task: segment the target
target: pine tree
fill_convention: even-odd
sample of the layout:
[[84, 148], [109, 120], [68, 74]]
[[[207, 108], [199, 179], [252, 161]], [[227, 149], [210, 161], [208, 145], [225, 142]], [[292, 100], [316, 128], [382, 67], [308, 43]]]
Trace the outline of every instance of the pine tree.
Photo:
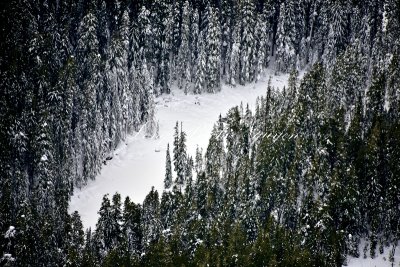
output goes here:
[[268, 31], [267, 26], [268, 24], [266, 20], [265, 14], [257, 14], [257, 19], [255, 25], [255, 49], [253, 58], [255, 63], [253, 67], [254, 67], [254, 76], [255, 81], [259, 81], [261, 78], [262, 72], [265, 66], [267, 65], [268, 61], [269, 46], [268, 45], [268, 35], [267, 37]]
[[331, 104], [330, 110], [335, 110], [339, 108], [342, 108], [346, 110], [346, 122], [349, 122], [352, 116], [353, 110], [356, 100], [356, 98], [364, 88], [365, 78], [363, 75], [364, 70], [362, 69], [363, 65], [360, 57], [361, 55], [356, 51], [354, 47], [348, 47], [343, 55], [338, 57], [335, 59], [337, 63], [333, 66], [330, 84], [331, 89], [329, 92], [329, 97]]
[[387, 113], [385, 125], [387, 125], [387, 148], [386, 153], [388, 168], [388, 179], [386, 204], [387, 204], [386, 213], [387, 219], [384, 220], [386, 225], [385, 228], [386, 235], [390, 241], [396, 234], [399, 229], [397, 222], [400, 217], [400, 213], [394, 209], [392, 209], [400, 204], [400, 198], [397, 193], [400, 186], [399, 172], [400, 174], [399, 165], [395, 163], [399, 157], [399, 147], [400, 143], [399, 134], [400, 127], [399, 126], [399, 103], [400, 105], [399, 97], [395, 95], [398, 94], [399, 90], [398, 88], [399, 84], [395, 81], [399, 77], [395, 74], [398, 73], [398, 63], [397, 56], [395, 56], [389, 69], [388, 83], [388, 87], [393, 90], [389, 97], [391, 104], [388, 112]]
[[77, 95], [79, 99], [78, 106], [74, 109], [78, 109], [79, 114], [74, 114], [79, 121], [76, 129], [78, 138], [77, 146], [75, 148], [76, 157], [82, 159], [74, 164], [82, 164], [82, 168], [77, 168], [79, 172], [75, 174], [82, 179], [84, 184], [89, 178], [93, 179], [95, 174], [91, 171], [96, 169], [95, 164], [95, 157], [99, 152], [93, 147], [91, 138], [95, 130], [95, 125], [100, 123], [98, 115], [97, 117], [96, 97], [101, 85], [100, 61], [100, 57], [98, 49], [99, 45], [97, 34], [98, 23], [95, 14], [94, 6], [92, 6], [82, 21], [79, 29], [80, 37], [78, 41], [78, 55], [80, 59], [78, 69], [81, 73], [77, 73], [78, 77], [78, 83], [81, 94]]
[[111, 219], [113, 223], [112, 224], [108, 226], [112, 240], [111, 247], [115, 248], [120, 244], [123, 237], [122, 236], [122, 231], [121, 226], [123, 222], [122, 212], [121, 207], [122, 203], [121, 202], [121, 196], [119, 193], [115, 193], [112, 198], [111, 211]]
[[141, 206], [130, 201], [129, 197], [127, 197], [124, 202], [124, 208], [122, 217], [123, 219], [123, 223], [122, 228], [127, 241], [127, 247], [128, 253], [134, 257], [139, 257], [141, 253], [142, 245], [142, 240], [141, 217]]
[[95, 264], [96, 262], [95, 254], [91, 228], [90, 228], [86, 230], [85, 235], [85, 245], [82, 251], [82, 265], [85, 266], [90, 266]]
[[203, 171], [204, 166], [203, 165], [203, 160], [202, 149], [200, 149], [197, 145], [196, 149], [195, 162], [194, 167], [197, 175], [202, 171]]
[[190, 59], [191, 61], [190, 54], [189, 46], [190, 36], [190, 14], [193, 12], [189, 5], [189, 1], [185, 1], [183, 5], [182, 16], [182, 24], [181, 41], [178, 53], [178, 56], [176, 61], [178, 65], [176, 70], [177, 74], [176, 74], [178, 82], [178, 87], [184, 91], [186, 95], [189, 91], [189, 85], [191, 76]]
[[177, 179], [176, 177], [175, 183], [178, 187], [181, 191], [181, 189], [184, 185], [186, 181], [186, 175], [185, 177], [187, 170], [187, 162], [186, 141], [186, 134], [182, 129], [182, 124], [181, 122], [181, 127], [179, 137], [177, 154], [176, 159], [176, 168], [175, 170], [177, 174]]
[[67, 261], [69, 265], [69, 266], [80, 265], [82, 264], [83, 256], [81, 253], [82, 249], [83, 251], [84, 239], [84, 235], [83, 226], [79, 215], [77, 211], [76, 211], [71, 215], [71, 219], [70, 226], [71, 227], [68, 238], [67, 257]]
[[156, 127], [157, 127], [155, 119], [155, 109], [154, 96], [153, 83], [147, 68], [146, 60], [143, 59], [141, 72], [139, 78], [140, 76], [141, 81], [140, 85], [143, 91], [141, 102], [142, 114], [142, 121], [146, 122], [146, 132], [145, 134], [146, 138], [152, 138], [156, 132]]
[[35, 239], [40, 237], [39, 236], [40, 229], [38, 225], [38, 217], [37, 212], [31, 205], [27, 203], [23, 203], [20, 207], [20, 212], [18, 215], [16, 223], [16, 229], [19, 229], [16, 236], [15, 255], [17, 257], [18, 263], [22, 265], [37, 264], [40, 257], [38, 254], [41, 248], [35, 246]]
[[176, 212], [177, 207], [174, 204], [174, 195], [173, 193], [168, 191], [164, 191], [161, 198], [160, 210], [160, 214], [162, 229], [164, 229], [163, 233], [164, 239], [165, 237], [168, 241], [171, 237], [172, 233], [172, 229], [175, 225], [176, 221], [174, 221], [174, 215], [175, 215], [177, 211]]
[[151, 29], [150, 12], [145, 5], [143, 5], [140, 10], [138, 17], [138, 21], [139, 35], [138, 45], [141, 50], [143, 50], [143, 56], [147, 59], [151, 58], [152, 57], [150, 56], [154, 54], [154, 49], [152, 41], [154, 40], [153, 35], [154, 33], [152, 27]]
[[156, 68], [157, 68], [156, 72], [157, 76], [155, 80], [155, 88], [156, 92], [170, 94], [171, 64], [171, 56], [170, 52], [172, 44], [172, 30], [174, 18], [173, 17], [173, 6], [163, 2], [164, 1], [155, 1], [154, 5], [154, 9], [155, 9], [152, 13], [153, 17], [154, 37], [155, 37], [153, 41], [155, 49]]
[[299, 43], [300, 41], [299, 36], [302, 30], [302, 26], [300, 23], [302, 14], [297, 2], [293, 1], [288, 1], [280, 4], [280, 14], [277, 28], [276, 51], [276, 67], [277, 71], [281, 71], [285, 72], [291, 69], [296, 66], [297, 55], [299, 50]]
[[169, 144], [167, 145], [166, 158], [166, 162], [165, 175], [164, 184], [164, 188], [168, 190], [172, 185], [172, 173], [171, 160], [169, 148]]
[[142, 244], [145, 251], [153, 244], [157, 242], [161, 234], [161, 228], [160, 205], [158, 192], [153, 188], [146, 197], [143, 203], [141, 222], [141, 227], [143, 235]]
[[121, 122], [122, 140], [126, 139], [126, 135], [132, 127], [131, 121], [128, 116], [132, 113], [131, 109], [133, 106], [133, 97], [130, 93], [129, 82], [129, 65], [130, 43], [130, 26], [131, 24], [128, 12], [128, 10], [124, 10], [119, 27], [121, 45], [121, 65], [122, 69], [119, 72], [121, 83], [119, 90], [119, 98], [121, 102]]
[[196, 73], [197, 75], [197, 66], [199, 65], [197, 59], [198, 59], [199, 51], [199, 21], [198, 10], [195, 8], [192, 9], [192, 14], [190, 17], [190, 27], [189, 34], [190, 32], [189, 40], [190, 62], [190, 72], [191, 76], [189, 77], [188, 77], [190, 81], [193, 85], [192, 91], [195, 93], [200, 93], [194, 91], [194, 83], [197, 78]]
[[129, 22], [128, 15], [126, 12], [123, 16], [124, 20], [117, 32], [113, 36], [108, 51], [108, 60], [106, 64], [106, 85], [108, 88], [108, 97], [110, 108], [109, 140], [111, 140], [111, 145], [110, 149], [114, 149], [125, 137], [127, 128], [126, 126], [127, 120], [127, 104], [128, 98], [127, 94], [129, 91], [128, 74], [128, 61], [129, 41], [128, 30]]
[[337, 57], [343, 49], [347, 41], [345, 36], [347, 36], [346, 31], [348, 28], [347, 23], [348, 17], [347, 13], [349, 9], [346, 2], [344, 4], [338, 1], [332, 3], [329, 9], [330, 14], [329, 33], [328, 31], [327, 43], [323, 58], [325, 63], [328, 67], [333, 65]]
[[228, 74], [227, 83], [233, 86], [235, 86], [239, 78], [239, 59], [240, 61], [239, 54], [240, 40], [239, 31], [238, 27], [235, 27], [233, 31], [232, 43], [230, 53], [231, 53], [229, 59], [230, 59], [229, 64]]
[[[221, 14], [221, 42], [222, 46], [221, 48], [222, 72], [222, 76], [227, 77], [229, 70], [231, 50], [232, 50], [232, 33], [235, 27], [233, 27], [234, 16], [233, 16], [235, 5], [234, 1], [226, 0], [221, 1], [221, 6], [220, 10]], [[229, 83], [229, 77], [228, 80]]]
[[[400, 14], [400, 8], [397, 2], [392, 0], [385, 2], [384, 7], [384, 15], [382, 23], [383, 31], [385, 35], [386, 33], [387, 42], [393, 45], [388, 47], [393, 51], [399, 51], [400, 43], [397, 37], [400, 33], [400, 23], [397, 18]], [[394, 54], [399, 52], [393, 52]]]
[[190, 155], [187, 160], [187, 165], [185, 171], [185, 176], [186, 184], [185, 193], [190, 200], [193, 188], [193, 174], [194, 164], [193, 159]]
[[95, 247], [96, 253], [96, 257], [99, 257], [101, 259], [105, 257], [108, 252], [112, 249], [113, 244], [112, 225], [116, 223], [113, 220], [111, 204], [107, 194], [103, 198], [100, 210], [99, 211], [99, 218], [97, 223], [93, 242]]
[[200, 215], [202, 219], [207, 217], [208, 216], [207, 205], [207, 180], [206, 176], [204, 172], [201, 172], [198, 176], [196, 182], [196, 189], [195, 198], [197, 211], [199, 215]]
[[255, 8], [252, 0], [245, 0], [243, 4], [240, 16], [241, 24], [239, 29], [239, 33], [241, 37], [239, 55], [240, 60], [239, 65], [239, 81], [241, 85], [254, 80], [255, 76], [255, 64], [256, 60], [255, 33], [254, 29], [255, 27], [255, 19], [254, 21], [255, 13]]
[[207, 188], [208, 195], [207, 199], [208, 203], [208, 208], [213, 214], [211, 215], [216, 216], [218, 213], [218, 208], [221, 204], [222, 199], [223, 195], [222, 188], [222, 173], [224, 162], [224, 149], [222, 135], [222, 129], [219, 128], [219, 125], [214, 125], [209, 142], [205, 156], [205, 172], [208, 179], [208, 190]]
[[[217, 92], [221, 90], [221, 86], [220, 82], [221, 78], [220, 70], [221, 66], [220, 44], [221, 32], [219, 20], [217, 16], [217, 11], [212, 7], [208, 5], [207, 12], [207, 16], [208, 22], [207, 27], [207, 31], [205, 39], [205, 44], [206, 54], [205, 82], [208, 93], [213, 93]], [[200, 56], [200, 60], [202, 60]]]
[[206, 54], [205, 35], [204, 30], [200, 32], [198, 39], [197, 47], [198, 51], [198, 55], [196, 59], [195, 65], [194, 84], [194, 93], [197, 94], [203, 93], [206, 87], [206, 59], [207, 61]]

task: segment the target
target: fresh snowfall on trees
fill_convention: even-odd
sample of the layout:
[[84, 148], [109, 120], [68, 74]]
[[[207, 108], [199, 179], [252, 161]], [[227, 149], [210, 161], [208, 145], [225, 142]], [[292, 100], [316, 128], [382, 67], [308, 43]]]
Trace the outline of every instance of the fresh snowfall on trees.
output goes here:
[[[400, 4], [398, 0], [344, 1], [296, 0], [157, 0], [149, 1], [127, 0], [9, 0], [0, 2], [0, 237], [0, 266], [400, 266]], [[84, 194], [99, 194], [95, 189], [105, 165], [117, 167], [118, 153], [131, 153], [130, 161], [138, 161], [145, 153], [139, 145], [131, 150], [129, 141], [134, 139], [152, 146], [153, 159], [130, 170], [135, 187], [142, 188], [149, 167], [164, 173], [150, 181], [159, 181], [142, 193], [142, 199], [108, 191], [99, 199], [96, 221], [88, 228], [80, 212], [70, 209], [86, 199]], [[189, 141], [206, 124], [211, 126], [204, 135], [208, 139], [201, 146], [193, 147]], [[183, 122], [192, 112], [198, 112], [197, 121]], [[110, 175], [112, 183], [122, 183], [116, 171]], [[94, 190], [84, 191], [90, 185]]]

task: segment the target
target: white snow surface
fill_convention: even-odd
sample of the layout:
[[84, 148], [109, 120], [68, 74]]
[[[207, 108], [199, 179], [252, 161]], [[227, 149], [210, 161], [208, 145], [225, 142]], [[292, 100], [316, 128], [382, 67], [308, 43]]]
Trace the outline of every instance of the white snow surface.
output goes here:
[[[243, 103], [244, 107], [248, 103], [253, 110], [257, 96], [265, 96], [269, 77], [271, 77], [271, 86], [281, 89], [287, 85], [288, 75], [275, 75], [273, 70], [266, 69], [264, 77], [259, 82], [241, 86], [232, 87], [228, 85], [223, 85], [221, 92], [215, 94], [185, 95], [182, 90], [174, 88], [170, 95], [162, 95], [156, 99], [156, 121], [159, 121], [160, 129], [160, 139], [145, 139], [144, 127], [139, 131], [128, 136], [125, 142], [121, 143], [113, 154], [113, 159], [108, 161], [103, 167], [100, 174], [81, 189], [75, 188], [70, 203], [69, 212], [78, 211], [81, 217], [84, 228], [95, 228], [102, 199], [105, 194], [109, 194], [110, 199], [115, 192], [120, 192], [123, 201], [127, 195], [136, 203], [142, 203], [152, 186], [161, 194], [163, 190], [163, 183], [165, 172], [165, 155], [168, 142], [172, 153], [172, 147], [175, 121], [183, 122], [183, 129], [187, 134], [187, 147], [189, 155], [194, 157], [197, 145], [203, 149], [203, 155], [207, 146], [211, 131], [220, 114], [225, 115], [230, 108]], [[363, 259], [363, 242], [360, 243], [360, 258], [347, 257], [347, 267], [378, 267], [392, 266], [388, 259], [390, 248], [386, 247], [383, 254], [376, 253], [376, 257], [372, 260], [367, 252], [368, 258]], [[400, 247], [396, 248], [394, 266], [400, 266]]]
[[182, 90], [173, 89], [170, 95], [162, 95], [156, 99], [156, 119], [159, 123], [160, 139], [145, 139], [144, 130], [132, 134], [120, 145], [113, 154], [113, 159], [108, 161], [94, 181], [89, 181], [87, 185], [80, 189], [76, 188], [70, 202], [69, 212], [78, 211], [81, 217], [84, 227], [94, 229], [98, 218], [98, 212], [104, 195], [109, 194], [110, 199], [115, 192], [120, 192], [123, 201], [127, 195], [135, 203], [142, 203], [152, 186], [161, 194], [165, 172], [165, 162], [167, 143], [170, 143], [170, 152], [172, 152], [174, 128], [176, 121], [183, 122], [183, 129], [187, 134], [187, 147], [189, 155], [194, 157], [197, 145], [205, 152], [213, 125], [217, 120], [220, 114], [225, 115], [230, 108], [241, 103], [245, 106], [249, 102], [250, 108], [254, 107], [257, 96], [265, 96], [269, 77], [271, 77], [271, 86], [282, 89], [287, 83], [288, 75], [274, 75], [273, 70], [267, 69], [259, 82], [241, 86], [232, 87], [228, 85], [223, 85], [221, 92], [215, 94], [185, 95]]
[[400, 266], [400, 246], [396, 247], [394, 255], [394, 261], [393, 265], [389, 260], [389, 254], [392, 248], [393, 247], [384, 247], [384, 251], [382, 255], [379, 252], [377, 247], [376, 251], [376, 255], [374, 259], [371, 258], [369, 248], [366, 254], [368, 258], [364, 258], [364, 254], [363, 249], [366, 241], [362, 240], [359, 246], [360, 257], [356, 258], [349, 256], [347, 259], [347, 265], [343, 266], [352, 267], [390, 267], [392, 266], [396, 267]]

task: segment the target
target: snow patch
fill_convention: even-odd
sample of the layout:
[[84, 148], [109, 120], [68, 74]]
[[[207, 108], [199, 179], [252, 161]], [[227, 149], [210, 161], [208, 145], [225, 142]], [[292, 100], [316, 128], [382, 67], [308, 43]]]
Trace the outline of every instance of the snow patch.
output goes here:
[[[143, 126], [138, 132], [132, 133], [125, 141], [121, 143], [113, 154], [113, 158], [108, 161], [94, 181], [89, 181], [87, 185], [80, 189], [76, 188], [70, 202], [69, 213], [78, 210], [85, 228], [95, 228], [103, 195], [108, 194], [112, 195], [118, 191], [123, 198], [129, 196], [135, 203], [141, 203], [153, 186], [161, 193], [163, 189], [163, 181], [165, 174], [165, 150], [168, 143], [172, 146], [175, 121], [183, 122], [183, 129], [187, 134], [187, 146], [188, 154], [194, 156], [197, 146], [204, 149], [207, 147], [211, 131], [220, 114], [225, 115], [230, 108], [241, 103], [249, 103], [249, 108], [254, 109], [257, 96], [265, 96], [269, 78], [271, 76], [271, 86], [277, 89], [281, 89], [287, 85], [288, 73], [276, 76], [273, 69], [267, 69], [264, 77], [256, 83], [251, 83], [245, 86], [238, 85], [234, 87], [224, 84], [221, 91], [215, 94], [185, 95], [183, 91], [173, 88], [170, 95], [163, 95], [155, 99], [156, 107], [155, 121], [159, 121], [159, 139], [146, 139]], [[159, 153], [154, 152], [159, 149]]]
[[11, 238], [13, 238], [15, 235], [16, 231], [14, 226], [10, 226], [8, 230], [6, 232], [4, 236], [6, 239]]
[[347, 259], [347, 265], [343, 266], [352, 267], [390, 267], [394, 266], [395, 267], [400, 266], [400, 246], [395, 247], [393, 257], [393, 262], [390, 261], [391, 256], [390, 254], [394, 247], [384, 247], [384, 251], [381, 255], [377, 248], [375, 258], [371, 259], [369, 248], [366, 252], [366, 258], [364, 258], [364, 254], [363, 249], [365, 247], [366, 241], [362, 240], [359, 247], [360, 256], [357, 258], [349, 256]]

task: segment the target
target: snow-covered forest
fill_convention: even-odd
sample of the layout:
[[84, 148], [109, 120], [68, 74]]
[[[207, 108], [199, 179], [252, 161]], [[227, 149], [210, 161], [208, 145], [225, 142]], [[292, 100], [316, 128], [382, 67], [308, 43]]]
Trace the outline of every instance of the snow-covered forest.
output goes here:
[[[271, 0], [153, 0], [5, 0], [0, 4], [0, 265], [11, 266], [346, 266], [348, 257], [373, 258], [385, 253], [388, 266], [399, 265], [400, 210], [400, 2], [396, 0], [373, 1]], [[75, 189], [83, 187], [98, 175], [103, 165], [112, 159], [114, 150], [131, 135], [143, 130], [148, 139], [159, 139], [159, 124], [156, 118], [156, 99], [179, 89], [185, 94], [216, 94], [226, 85], [233, 87], [257, 83], [266, 78], [266, 69], [277, 74], [289, 73], [288, 85], [278, 89], [268, 84], [252, 110], [244, 103], [221, 115], [211, 131], [207, 147], [200, 148], [192, 155], [188, 152], [185, 126], [176, 121], [173, 140], [166, 149], [165, 172], [163, 192], [151, 189], [142, 203], [135, 203], [117, 193], [104, 196], [95, 229], [84, 229], [78, 212], [69, 213], [69, 201]]]

